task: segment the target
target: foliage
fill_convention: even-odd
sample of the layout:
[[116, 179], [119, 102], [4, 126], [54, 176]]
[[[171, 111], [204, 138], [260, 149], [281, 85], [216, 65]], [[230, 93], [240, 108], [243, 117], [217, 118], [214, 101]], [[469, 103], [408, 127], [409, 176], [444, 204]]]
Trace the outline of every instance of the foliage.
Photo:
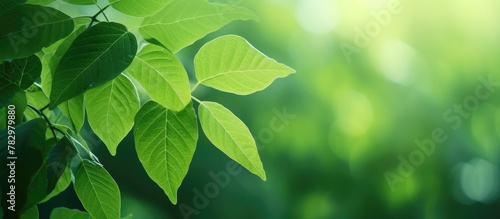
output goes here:
[[[15, 129], [17, 163], [16, 210], [0, 213], [13, 218], [38, 218], [37, 204], [46, 202], [66, 189], [72, 182], [77, 195], [87, 212], [58, 208], [52, 212], [51, 218], [121, 218], [121, 197], [118, 185], [92, 152], [95, 143], [82, 136], [80, 132], [87, 122], [112, 155], [116, 155], [118, 146], [128, 133], [133, 130], [137, 155], [149, 177], [163, 189], [173, 204], [177, 204], [177, 191], [187, 173], [196, 148], [199, 122], [208, 139], [225, 154], [265, 181], [266, 177], [253, 137], [246, 125], [229, 110], [217, 103], [198, 100], [193, 93], [200, 84], [222, 91], [242, 95], [246, 95], [265, 89], [276, 79], [293, 74], [294, 70], [262, 54], [243, 38], [235, 35], [222, 36], [208, 43], [200, 49], [194, 60], [197, 80], [192, 87], [186, 70], [175, 54], [182, 49], [232, 21], [256, 19], [256, 15], [248, 9], [238, 6], [209, 3], [204, 0], [173, 0], [151, 1], [110, 0], [108, 6], [100, 7], [95, 0], [63, 0], [77, 8], [86, 5], [97, 5], [95, 16], [71, 17], [49, 5], [52, 1], [33, 0], [23, 1], [10, 0], [0, 2], [0, 95], [1, 121], [10, 121], [0, 134], [2, 162], [6, 162], [9, 147], [5, 144]], [[105, 13], [110, 8], [144, 21], [134, 33], [129, 22], [109, 21]], [[14, 105], [16, 109], [16, 118], [11, 122], [7, 112]], [[138, 85], [148, 94], [146, 99], [140, 99]], [[10, 185], [2, 181], [1, 191], [8, 191]], [[8, 171], [4, 167], [0, 175], [7, 177]], [[3, 201], [1, 209], [7, 209], [9, 203]], [[199, 105], [197, 120], [195, 104]], [[4, 192], [3, 199], [8, 199]]]

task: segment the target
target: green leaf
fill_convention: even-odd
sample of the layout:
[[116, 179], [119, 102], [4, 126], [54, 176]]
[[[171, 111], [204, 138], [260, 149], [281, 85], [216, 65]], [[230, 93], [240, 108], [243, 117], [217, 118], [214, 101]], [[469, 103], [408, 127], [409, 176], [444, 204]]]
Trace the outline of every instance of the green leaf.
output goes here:
[[19, 87], [5, 80], [0, 80], [0, 108], [2, 108], [6, 106], [16, 94], [17, 93], [22, 91]]
[[296, 71], [266, 56], [256, 49], [241, 37], [233, 35], [228, 35], [216, 39], [204, 45], [197, 54], [194, 61], [195, 65], [196, 76], [199, 81], [199, 83], [222, 91], [243, 95], [247, 95], [264, 89], [270, 85], [275, 79], [286, 77]]
[[49, 99], [48, 98], [45, 94], [40, 86], [41, 85], [39, 85], [35, 83], [31, 87], [26, 90], [27, 103], [39, 109], [43, 108], [44, 107], [49, 103]]
[[24, 90], [29, 88], [40, 76], [42, 69], [42, 65], [40, 60], [37, 56], [33, 55], [29, 57], [21, 59], [16, 59], [11, 62], [5, 62], [0, 65], [0, 78], [13, 84]]
[[92, 88], [103, 84], [115, 78], [130, 65], [137, 51], [137, 46], [136, 39], [133, 34], [127, 31], [126, 27], [121, 24], [102, 22], [89, 28], [77, 37], [61, 59], [52, 79], [52, 88], [50, 96], [50, 109], [54, 109], [58, 105], [63, 102], [79, 95]]
[[258, 153], [255, 141], [246, 125], [230, 111], [220, 104], [213, 102], [201, 102], [199, 106], [198, 112], [202, 129], [209, 140], [224, 153], [231, 158], [253, 173], [259, 176], [262, 180], [266, 181], [266, 175]]
[[161, 47], [149, 44], [144, 47], [141, 50], [127, 70], [143, 87], [152, 99], [163, 106], [174, 111], [181, 111], [190, 101], [191, 97], [189, 79], [185, 70], [182, 64], [171, 52]]
[[134, 130], [135, 144], [138, 157], [150, 178], [160, 186], [168, 196], [172, 203], [177, 204], [177, 191], [188, 171], [190, 163], [194, 154], [198, 137], [196, 117], [192, 104], [188, 105], [185, 109], [179, 112], [174, 112], [167, 109], [155, 102], [149, 100], [141, 109], [135, 118], [136, 124]]
[[88, 160], [83, 160], [80, 164], [75, 175], [75, 182], [74, 184], [76, 192], [85, 209], [95, 218], [104, 219], [115, 219], [120, 217], [120, 192], [117, 184], [108, 172], [100, 165]]
[[49, 4], [55, 1], [56, 0], [28, 0], [27, 3], [30, 4], [48, 5]]
[[52, 198], [56, 196], [68, 188], [71, 182], [71, 171], [70, 167], [67, 167], [59, 179], [54, 189], [42, 200], [38, 203], [42, 203], [46, 202]]
[[64, 1], [72, 4], [79, 5], [91, 5], [96, 4], [96, 1], [98, 0], [62, 0]]
[[72, 18], [53, 8], [37, 5], [23, 4], [17, 6], [6, 12], [0, 15], [0, 46], [0, 59], [13, 58], [20, 58], [27, 57], [39, 51], [44, 47], [48, 46], [65, 37], [72, 32], [74, 25]]
[[74, 131], [79, 132], [83, 126], [85, 119], [85, 108], [84, 95], [82, 94], [78, 96], [60, 104], [59, 107], [63, 113], [65, 115], [70, 119], [73, 125]]
[[5, 12], [16, 6], [25, 2], [27, 1], [25, 0], [4, 0], [0, 1], [0, 15]]
[[39, 212], [37, 206], [34, 206], [28, 209], [21, 215], [20, 219], [38, 219], [39, 217]]
[[56, 70], [59, 63], [61, 59], [72, 44], [75, 39], [86, 29], [86, 25], [80, 26], [77, 25], [76, 29], [69, 36], [50, 47], [49, 47], [51, 51], [44, 55], [42, 61], [43, 66], [42, 70], [41, 79], [42, 87], [47, 96], [50, 96], [52, 85], [52, 81], [53, 75]]
[[23, 91], [16, 93], [14, 96], [7, 105], [11, 105], [15, 106], [15, 120], [14, 120], [16, 124], [21, 124], [23, 120], [24, 112], [26, 110], [27, 106], [27, 102], [26, 93]]
[[112, 155], [116, 155], [116, 150], [118, 145], [129, 132], [132, 128], [134, 124], [134, 118], [140, 107], [139, 97], [136, 89], [131, 80], [122, 74], [112, 81], [100, 87], [88, 91], [85, 95], [87, 112], [89, 124], [95, 133], [106, 145]]
[[125, 14], [138, 17], [145, 17], [150, 16], [155, 14], [165, 7], [168, 4], [173, 0], [144, 0], [140, 1], [134, 0], [108, 0], [113, 8]]
[[[15, 160], [16, 170], [23, 170], [21, 171], [16, 171], [15, 178], [16, 210], [15, 212], [11, 211], [4, 212], [7, 218], [18, 218], [23, 212], [28, 196], [28, 189], [33, 177], [41, 167], [43, 163], [43, 145], [39, 142], [45, 142], [45, 136], [46, 124], [43, 119], [34, 119], [15, 127], [16, 135], [15, 154], [10, 154], [6, 143], [0, 144], [0, 162], [6, 164], [13, 161], [6, 158], [9, 156], [16, 156], [18, 160]], [[10, 190], [8, 183], [2, 183], [2, 200], [8, 200], [7, 194]], [[0, 132], [0, 142], [8, 142], [8, 134], [7, 130]], [[9, 168], [2, 168], [0, 171], [0, 177], [7, 180]], [[9, 204], [6, 201], [2, 202], [2, 209], [7, 209]]]
[[64, 208], [60, 207], [61, 208], [55, 208], [52, 212], [50, 216], [50, 219], [94, 219], [89, 213], [80, 211], [80, 210]]
[[243, 20], [256, 19], [256, 15], [248, 9], [241, 7], [229, 5], [224, 5], [209, 3], [204, 0], [176, 0], [171, 3], [153, 16], [145, 19], [139, 30], [141, 35], [147, 40], [153, 42], [157, 41], [174, 53], [191, 44], [208, 34], [215, 31], [234, 20]]
[[72, 159], [77, 153], [77, 150], [68, 136], [65, 136], [57, 142], [57, 143], [50, 151], [47, 157], [46, 163], [47, 165], [47, 177], [48, 181], [47, 188], [47, 194], [51, 193], [54, 189], [61, 176], [62, 176], [67, 167], [69, 167]]
[[46, 196], [53, 191], [58, 181], [69, 167], [70, 161], [76, 154], [76, 150], [69, 139], [66, 136], [57, 142], [53, 139], [46, 141], [45, 148], [45, 158], [41, 168], [37, 171], [28, 187], [28, 199], [26, 202], [25, 208], [29, 208], [39, 203], [48, 197]]

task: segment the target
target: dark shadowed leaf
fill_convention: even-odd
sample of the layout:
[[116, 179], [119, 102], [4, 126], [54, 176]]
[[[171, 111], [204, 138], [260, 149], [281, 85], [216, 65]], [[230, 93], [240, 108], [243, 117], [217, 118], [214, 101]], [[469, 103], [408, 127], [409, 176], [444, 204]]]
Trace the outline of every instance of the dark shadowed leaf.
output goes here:
[[12, 58], [22, 58], [27, 57], [39, 51], [44, 47], [48, 46], [65, 37], [73, 31], [74, 23], [71, 17], [53, 8], [38, 5], [22, 4], [11, 9], [0, 15], [0, 43], [0, 59]]

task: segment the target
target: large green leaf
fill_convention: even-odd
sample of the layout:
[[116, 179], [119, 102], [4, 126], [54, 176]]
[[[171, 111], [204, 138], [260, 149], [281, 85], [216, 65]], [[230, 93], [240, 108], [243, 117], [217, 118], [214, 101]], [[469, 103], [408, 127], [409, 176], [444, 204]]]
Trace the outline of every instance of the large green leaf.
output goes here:
[[198, 111], [200, 121], [203, 131], [209, 140], [218, 148], [229, 157], [237, 162], [254, 174], [258, 175], [261, 179], [266, 180], [266, 175], [258, 153], [255, 141], [246, 125], [230, 111], [220, 104], [213, 102], [201, 102]]
[[149, 95], [154, 101], [171, 110], [178, 111], [182, 110], [190, 101], [191, 97], [189, 79], [185, 70], [181, 62], [169, 51], [161, 47], [149, 44], [144, 47], [141, 50], [127, 70], [137, 81], [139, 81]]
[[80, 211], [80, 210], [64, 208], [55, 208], [52, 212], [50, 216], [50, 219], [94, 219], [89, 213]]
[[65, 115], [70, 119], [73, 125], [74, 130], [78, 133], [83, 126], [85, 119], [85, 108], [84, 95], [82, 94], [78, 96], [60, 104], [59, 107], [63, 113]]
[[140, 107], [139, 97], [136, 89], [131, 80], [122, 74], [115, 79], [97, 88], [88, 91], [85, 95], [88, 120], [92, 129], [106, 145], [112, 155], [116, 155], [116, 150], [118, 145], [133, 127], [134, 123], [134, 118]]
[[196, 76], [200, 83], [222, 91], [243, 95], [250, 94], [264, 89], [270, 85], [275, 79], [286, 77], [296, 71], [266, 56], [256, 49], [241, 37], [233, 35], [228, 35], [216, 39], [204, 45], [200, 50], [195, 57], [195, 66]]
[[150, 16], [155, 14], [165, 7], [168, 4], [173, 0], [144, 0], [140, 1], [134, 0], [109, 0], [112, 7], [121, 12], [128, 15], [139, 17], [145, 17]]
[[37, 219], [39, 218], [39, 214], [37, 206], [34, 206], [28, 209], [21, 215], [20, 219]]
[[137, 43], [133, 34], [127, 31], [126, 27], [121, 24], [101, 22], [90, 28], [85, 31], [77, 37], [61, 59], [53, 75], [52, 84], [52, 89], [50, 95], [50, 108], [52, 109], [61, 103], [83, 93], [87, 90], [105, 83], [115, 78], [130, 65], [137, 51]]
[[135, 119], [136, 123], [134, 133], [136, 150], [140, 161], [151, 179], [157, 183], [164, 191], [173, 204], [177, 203], [177, 191], [188, 171], [190, 163], [194, 154], [198, 137], [196, 117], [192, 104], [188, 105], [185, 109], [179, 112], [174, 112], [167, 109], [155, 102], [149, 100], [140, 110]]
[[0, 76], [1, 80], [4, 80], [13, 84], [24, 90], [29, 88], [40, 76], [42, 69], [42, 64], [40, 60], [37, 56], [33, 55], [26, 58], [12, 60], [12, 62], [5, 62], [0, 65]]
[[[15, 173], [15, 198], [16, 212], [10, 211], [3, 212], [7, 218], [18, 218], [23, 213], [24, 207], [28, 198], [28, 189], [33, 176], [39, 171], [43, 163], [43, 144], [39, 143], [45, 141], [46, 122], [42, 119], [35, 119], [15, 127], [15, 154], [10, 154], [6, 143], [0, 144], [0, 162], [6, 164], [15, 161], [16, 167], [15, 165], [16, 170], [23, 170]], [[7, 193], [10, 190], [10, 184], [5, 180], [1, 181], [2, 199], [3, 200], [9, 200]], [[6, 130], [0, 132], [0, 142], [8, 142], [8, 131]], [[2, 179], [6, 179], [9, 174], [9, 168], [0, 168], [0, 175]], [[4, 201], [2, 203], [2, 208], [5, 209], [10, 205]], [[17, 157], [16, 161], [8, 158], [13, 156]]]
[[25, 2], [27, 1], [25, 0], [3, 0], [1, 1], [0, 2], [0, 15], [6, 11], [10, 10], [10, 9], [15, 7], [16, 6]]
[[83, 160], [80, 164], [75, 175], [75, 182], [74, 184], [76, 192], [85, 209], [95, 218], [104, 219], [117, 219], [120, 215], [120, 205], [121, 207], [120, 192], [118, 186], [109, 173], [100, 165], [88, 160]]
[[74, 25], [72, 18], [53, 8], [37, 5], [23, 4], [17, 6], [6, 12], [0, 15], [0, 43], [0, 59], [15, 58], [20, 58], [27, 57], [39, 51], [44, 47], [48, 46], [65, 37], [72, 32]]
[[139, 30], [142, 36], [147, 40], [153, 42], [157, 41], [174, 53], [198, 40], [208, 34], [215, 31], [234, 20], [243, 20], [256, 19], [256, 15], [248, 9], [241, 7], [229, 5], [225, 5], [210, 3], [204, 0], [176, 0], [166, 6], [158, 13], [151, 17], [145, 19]]
[[50, 96], [52, 85], [52, 81], [53, 75], [56, 70], [60, 60], [64, 55], [70, 47], [75, 39], [86, 29], [85, 25], [83, 26], [77, 26], [75, 29], [70, 35], [49, 47], [49, 51], [43, 56], [42, 60], [43, 68], [42, 67], [41, 81], [42, 87], [47, 96]]

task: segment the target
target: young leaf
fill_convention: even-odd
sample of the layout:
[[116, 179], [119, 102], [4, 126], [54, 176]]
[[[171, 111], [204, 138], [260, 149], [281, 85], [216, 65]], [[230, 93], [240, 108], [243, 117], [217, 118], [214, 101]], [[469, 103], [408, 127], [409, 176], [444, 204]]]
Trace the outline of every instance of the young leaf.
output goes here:
[[40, 76], [42, 69], [42, 64], [40, 60], [37, 56], [33, 55], [27, 58], [11, 60], [13, 62], [5, 62], [0, 65], [0, 77], [1, 79], [13, 84], [24, 90], [29, 88]]
[[215, 31], [234, 20], [243, 20], [256, 19], [256, 15], [248, 9], [241, 7], [229, 5], [223, 5], [211, 3], [204, 0], [176, 0], [169, 4], [158, 13], [151, 17], [145, 19], [139, 30], [140, 34], [147, 40], [153, 42], [157, 41], [174, 53], [200, 39], [210, 33]]
[[59, 104], [83, 93], [90, 88], [99, 86], [115, 78], [130, 65], [137, 51], [137, 45], [136, 40], [133, 34], [127, 31], [126, 27], [121, 24], [102, 22], [89, 28], [77, 37], [61, 59], [53, 75], [52, 84], [52, 88], [50, 96], [50, 109], [54, 109]]
[[48, 46], [65, 37], [70, 34], [73, 29], [74, 25], [72, 18], [61, 12], [53, 8], [37, 5], [23, 4], [15, 7], [0, 15], [0, 43], [0, 59], [15, 58], [20, 58], [27, 57], [39, 51], [44, 47]]
[[177, 204], [177, 191], [188, 171], [190, 163], [194, 154], [198, 137], [196, 117], [192, 104], [188, 105], [185, 109], [179, 112], [173, 112], [167, 109], [155, 102], [149, 100], [140, 110], [135, 119], [136, 123], [134, 131], [136, 150], [140, 161], [151, 179], [157, 183], [164, 191], [170, 199], [172, 203]]
[[80, 211], [75, 209], [71, 209], [65, 208], [59, 207], [61, 208], [55, 208], [52, 212], [50, 216], [50, 219], [95, 219], [89, 213]]
[[75, 132], [79, 132], [80, 130], [83, 126], [85, 119], [85, 110], [84, 95], [82, 94], [78, 96], [60, 104], [59, 107], [64, 115], [66, 115], [71, 121], [73, 125]]
[[49, 99], [48, 98], [44, 93], [39, 85], [35, 83], [29, 88], [26, 91], [27, 100], [28, 104], [40, 109], [40, 108], [44, 107], [49, 103]]
[[190, 101], [191, 97], [189, 81], [187, 74], [181, 62], [169, 51], [159, 46], [149, 44], [144, 47], [141, 50], [127, 70], [137, 81], [139, 81], [149, 95], [154, 101], [171, 110], [176, 111], [182, 110]]
[[165, 7], [168, 4], [173, 0], [144, 0], [140, 1], [134, 0], [108, 0], [113, 8], [125, 14], [138, 17], [145, 17], [150, 16], [155, 14]]
[[201, 102], [199, 106], [198, 112], [202, 129], [205, 134], [210, 141], [225, 154], [240, 164], [251, 172], [259, 176], [262, 180], [266, 181], [266, 175], [258, 153], [255, 141], [246, 125], [230, 111], [220, 104], [213, 102]]
[[241, 37], [233, 35], [228, 35], [216, 39], [204, 45], [197, 54], [194, 61], [195, 65], [196, 76], [199, 81], [199, 83], [222, 91], [243, 95], [247, 95], [264, 89], [270, 85], [276, 78], [283, 78], [295, 72], [294, 70], [266, 56], [257, 50], [244, 39]]
[[108, 172], [100, 165], [88, 160], [83, 160], [76, 171], [74, 184], [77, 195], [85, 208], [94, 218], [105, 219], [115, 219], [120, 217], [120, 192], [117, 184]]
[[114, 156], [118, 145], [133, 127], [134, 123], [134, 118], [140, 107], [139, 97], [136, 89], [131, 80], [122, 74], [115, 79], [99, 87], [88, 91], [85, 95], [88, 120], [91, 127], [94, 132], [106, 145], [111, 154]]
[[38, 219], [39, 217], [39, 212], [37, 207], [36, 205], [28, 209], [21, 215], [20, 219]]

